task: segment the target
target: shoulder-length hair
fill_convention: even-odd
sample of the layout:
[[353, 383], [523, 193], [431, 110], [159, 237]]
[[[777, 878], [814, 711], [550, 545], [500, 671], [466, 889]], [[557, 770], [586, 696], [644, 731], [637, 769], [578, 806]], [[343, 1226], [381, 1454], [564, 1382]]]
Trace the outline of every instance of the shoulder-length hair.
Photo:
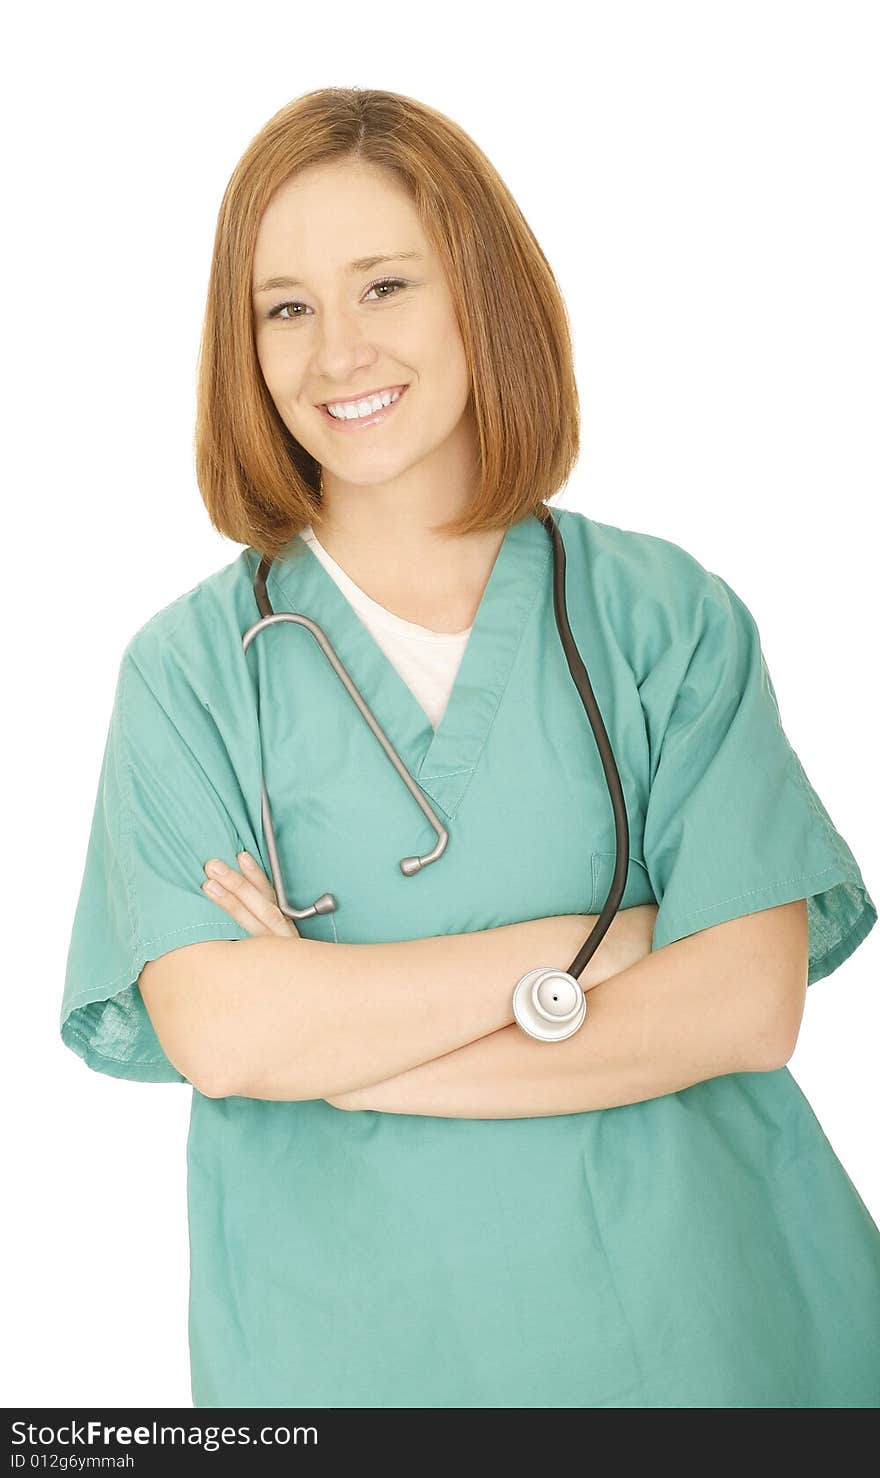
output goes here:
[[479, 447], [477, 490], [464, 516], [436, 528], [449, 536], [507, 526], [541, 509], [568, 479], [579, 450], [579, 407], [567, 310], [548, 261], [506, 185], [473, 140], [446, 116], [404, 95], [353, 87], [320, 89], [299, 96], [273, 116], [249, 144], [226, 186], [217, 221], [198, 364], [195, 460], [197, 482], [212, 524], [224, 535], [272, 559], [321, 512], [320, 465], [291, 434], [277, 412], [262, 375], [256, 351], [252, 299], [253, 262], [260, 219], [275, 189], [299, 171], [323, 162], [352, 158], [386, 168], [408, 189], [428, 239], [444, 264], [469, 367]]

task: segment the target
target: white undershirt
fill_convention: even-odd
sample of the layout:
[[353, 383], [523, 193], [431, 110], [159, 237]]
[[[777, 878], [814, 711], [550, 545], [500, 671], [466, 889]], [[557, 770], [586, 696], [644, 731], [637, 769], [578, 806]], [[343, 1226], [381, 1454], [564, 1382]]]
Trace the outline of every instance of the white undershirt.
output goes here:
[[439, 633], [399, 617], [379, 604], [357, 586], [320, 543], [309, 526], [302, 531], [301, 536], [338, 586], [385, 655], [411, 690], [436, 730], [443, 716], [472, 627], [458, 633]]

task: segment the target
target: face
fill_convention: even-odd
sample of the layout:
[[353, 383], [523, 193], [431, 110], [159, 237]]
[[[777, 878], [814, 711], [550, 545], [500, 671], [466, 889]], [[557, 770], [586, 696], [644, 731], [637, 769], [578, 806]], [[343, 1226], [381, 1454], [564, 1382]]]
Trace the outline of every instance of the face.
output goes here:
[[[323, 467], [325, 496], [330, 482], [371, 486], [395, 482], [432, 457], [442, 470], [445, 452], [458, 455], [474, 436], [470, 402], [470, 378], [453, 302], [441, 263], [424, 234], [410, 198], [385, 171], [371, 165], [342, 161], [310, 168], [279, 187], [263, 214], [256, 244], [253, 280], [256, 346], [262, 373], [279, 415], [293, 436]], [[395, 403], [376, 412], [372, 396], [382, 391], [401, 392]], [[351, 401], [344, 420], [334, 419], [325, 405]], [[296, 279], [293, 283], [265, 286], [273, 278]], [[380, 255], [388, 260], [350, 265]], [[352, 419], [352, 408], [368, 414]]]

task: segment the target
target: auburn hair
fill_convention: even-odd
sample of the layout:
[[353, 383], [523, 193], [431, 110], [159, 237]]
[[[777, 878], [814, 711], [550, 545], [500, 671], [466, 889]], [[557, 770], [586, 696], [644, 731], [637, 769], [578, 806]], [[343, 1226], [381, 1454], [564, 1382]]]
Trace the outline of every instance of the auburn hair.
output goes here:
[[211, 522], [224, 535], [274, 560], [295, 535], [321, 515], [321, 466], [286, 428], [267, 389], [257, 358], [252, 300], [255, 247], [261, 216], [276, 189], [304, 168], [342, 159], [363, 161], [388, 170], [409, 192], [426, 235], [444, 265], [468, 364], [479, 446], [477, 491], [463, 517], [436, 527], [449, 536], [511, 525], [531, 512], [538, 514], [568, 479], [579, 451], [579, 407], [567, 310], [548, 261], [505, 183], [473, 140], [452, 119], [407, 96], [381, 90], [330, 87], [304, 93], [278, 111], [249, 143], [226, 187], [217, 219], [198, 362], [194, 451], [197, 482]]

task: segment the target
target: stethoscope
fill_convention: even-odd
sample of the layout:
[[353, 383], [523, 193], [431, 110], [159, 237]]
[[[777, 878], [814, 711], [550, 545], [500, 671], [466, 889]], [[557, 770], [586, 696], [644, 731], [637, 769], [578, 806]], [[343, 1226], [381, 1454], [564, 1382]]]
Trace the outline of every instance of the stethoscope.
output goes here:
[[[586, 1012], [586, 994], [577, 981], [604, 937], [618, 909], [625, 888], [628, 865], [629, 837], [625, 801], [614, 756], [586, 669], [572, 635], [565, 602], [565, 546], [551, 510], [546, 505], [538, 516], [552, 538], [554, 570], [554, 605], [557, 626], [570, 673], [590, 721], [611, 798], [616, 834], [616, 863], [609, 893], [590, 935], [566, 971], [553, 967], [536, 967], [522, 976], [513, 993], [513, 1014], [524, 1033], [542, 1042], [559, 1041], [570, 1037], [582, 1025]], [[436, 843], [426, 854], [406, 857], [398, 865], [408, 878], [438, 859], [447, 847], [448, 833], [388, 739], [319, 625], [305, 615], [289, 612], [275, 613], [267, 594], [266, 581], [273, 559], [263, 556], [254, 581], [254, 591], [261, 618], [242, 636], [245, 653], [257, 634], [275, 623], [292, 622], [305, 627], [312, 633], [436, 835]], [[329, 913], [337, 907], [333, 894], [325, 893], [307, 908], [299, 909], [289, 904], [285, 890], [265, 779], [262, 783], [262, 816], [277, 904], [281, 912], [292, 921]]]

